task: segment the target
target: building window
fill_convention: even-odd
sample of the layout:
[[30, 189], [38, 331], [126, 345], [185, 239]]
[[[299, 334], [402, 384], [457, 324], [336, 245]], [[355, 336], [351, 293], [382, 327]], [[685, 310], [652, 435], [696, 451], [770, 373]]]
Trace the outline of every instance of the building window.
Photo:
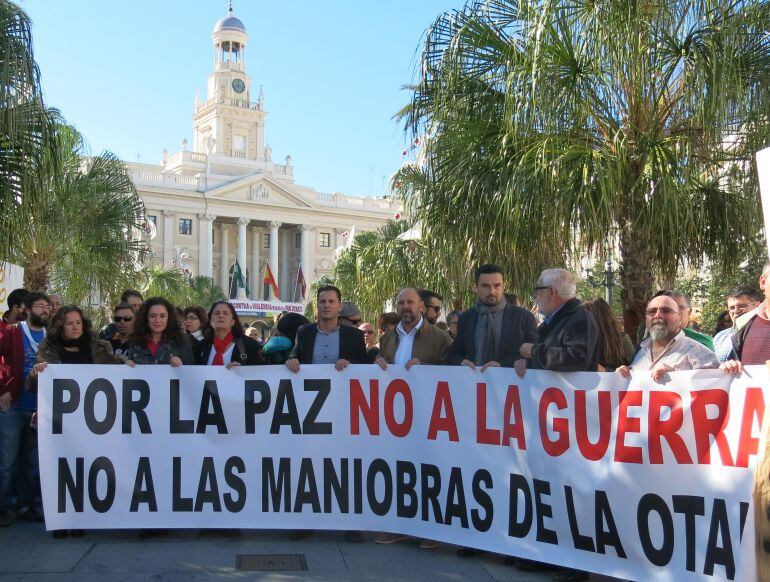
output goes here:
[[268, 249], [270, 248], [270, 233], [264, 233], [263, 236], [263, 248]]
[[301, 232], [297, 232], [296, 234], [295, 232], [295, 248], [300, 249], [301, 247]]
[[179, 219], [179, 235], [192, 235], [192, 219], [187, 219], [181, 218], [183, 219]]
[[149, 215], [147, 216], [148, 222], [152, 223], [156, 228], [157, 226], [157, 215]]
[[331, 244], [331, 234], [322, 232], [319, 236], [320, 236], [320, 246], [326, 248], [330, 248]]

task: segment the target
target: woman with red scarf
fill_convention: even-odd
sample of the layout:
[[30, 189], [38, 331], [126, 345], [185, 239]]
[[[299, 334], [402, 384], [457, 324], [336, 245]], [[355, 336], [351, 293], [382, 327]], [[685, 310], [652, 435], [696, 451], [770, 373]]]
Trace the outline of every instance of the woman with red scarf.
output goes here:
[[232, 305], [225, 301], [218, 301], [212, 305], [208, 315], [208, 324], [204, 331], [204, 339], [196, 344], [194, 348], [195, 362], [200, 365], [223, 365], [229, 368], [236, 366], [260, 365], [265, 363], [261, 351], [261, 347], [259, 343], [245, 335], [240, 321]]
[[126, 355], [127, 359], [126, 363], [132, 367], [136, 364], [167, 364], [176, 367], [186, 364], [195, 364], [189, 340], [183, 335], [175, 308], [169, 301], [161, 297], [152, 297], [142, 304], [136, 316], [133, 332], [130, 338], [130, 344]]

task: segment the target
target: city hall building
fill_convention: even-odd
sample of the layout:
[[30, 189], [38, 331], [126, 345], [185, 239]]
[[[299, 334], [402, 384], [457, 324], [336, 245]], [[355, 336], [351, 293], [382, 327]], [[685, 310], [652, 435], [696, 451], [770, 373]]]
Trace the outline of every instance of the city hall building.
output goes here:
[[[137, 189], [145, 204], [150, 226], [151, 260], [168, 268], [179, 268], [193, 276], [211, 276], [224, 291], [231, 289], [236, 259], [246, 277], [250, 300], [300, 301], [298, 279], [300, 269], [307, 284], [332, 271], [335, 249], [345, 245], [351, 233], [376, 229], [396, 214], [397, 208], [392, 200], [327, 193], [295, 183], [292, 159], [287, 155], [282, 163], [275, 163], [271, 149], [264, 141], [266, 110], [261, 86], [254, 100], [253, 84], [246, 67], [247, 34], [244, 24], [233, 15], [232, 6], [227, 16], [216, 23], [212, 36], [215, 53], [213, 69], [208, 78], [206, 99], [195, 99], [192, 145], [183, 140], [181, 151], [170, 156], [164, 149], [161, 165], [127, 163]], [[273, 289], [262, 284], [268, 262], [281, 296], [274, 296]]]

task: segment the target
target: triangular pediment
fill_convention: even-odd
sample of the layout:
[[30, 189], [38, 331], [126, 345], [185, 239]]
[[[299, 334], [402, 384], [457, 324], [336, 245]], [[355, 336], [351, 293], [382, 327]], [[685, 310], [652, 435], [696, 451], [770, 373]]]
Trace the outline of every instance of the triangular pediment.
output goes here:
[[228, 200], [259, 203], [263, 203], [302, 208], [314, 208], [313, 204], [301, 194], [292, 190], [288, 187], [264, 175], [248, 176], [216, 187], [206, 192], [207, 196], [224, 200]]

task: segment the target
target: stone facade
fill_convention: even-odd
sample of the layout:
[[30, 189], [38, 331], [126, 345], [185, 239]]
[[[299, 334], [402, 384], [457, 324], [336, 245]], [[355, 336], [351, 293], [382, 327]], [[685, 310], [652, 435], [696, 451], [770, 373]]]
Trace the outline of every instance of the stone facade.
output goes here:
[[[271, 147], [264, 143], [264, 95], [261, 87], [256, 101], [252, 101], [252, 82], [246, 72], [245, 55], [248, 38], [243, 23], [232, 14], [232, 7], [227, 16], [217, 23], [212, 34], [215, 50], [214, 68], [208, 79], [206, 100], [202, 101], [196, 96], [193, 120], [193, 149], [183, 140], [181, 151], [171, 155], [164, 151], [161, 165], [128, 163], [129, 170], [146, 207], [149, 220], [150, 260], [170, 268], [178, 267], [194, 275], [210, 276], [225, 290], [230, 289], [232, 273], [236, 259], [246, 275], [252, 299], [299, 300], [297, 276], [300, 265], [307, 284], [332, 271], [335, 250], [344, 245], [353, 231], [367, 231], [381, 226], [399, 210], [391, 200], [326, 193], [294, 183], [292, 158], [287, 155], [282, 165], [273, 161]], [[267, 260], [279, 285], [280, 297], [276, 297], [262, 283]]]

